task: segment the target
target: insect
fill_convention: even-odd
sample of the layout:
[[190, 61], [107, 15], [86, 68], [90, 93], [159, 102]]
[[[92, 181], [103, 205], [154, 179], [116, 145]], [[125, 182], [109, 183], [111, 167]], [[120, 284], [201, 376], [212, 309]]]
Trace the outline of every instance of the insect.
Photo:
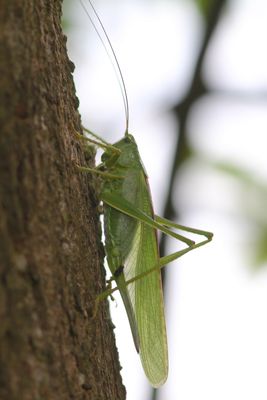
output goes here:
[[[110, 144], [89, 130], [85, 129], [91, 138], [80, 135], [81, 140], [87, 141], [102, 148], [103, 152], [100, 165], [93, 169], [85, 167], [79, 167], [80, 171], [99, 175], [101, 180], [100, 199], [103, 203], [104, 217], [105, 249], [108, 265], [112, 275], [106, 291], [99, 295], [97, 299], [97, 303], [119, 289], [128, 317], [136, 349], [140, 354], [141, 361], [146, 375], [153, 387], [159, 387], [166, 381], [168, 373], [168, 356], [161, 276], [161, 268], [172, 261], [192, 250], [204, 245], [212, 240], [212, 233], [180, 225], [158, 216], [154, 214], [147, 174], [140, 157], [137, 145], [133, 136], [128, 132], [129, 118], [129, 111], [127, 94], [121, 70], [112, 46], [100, 19], [92, 3], [88, 0], [95, 16], [100, 24], [104, 36], [113, 55], [120, 79], [125, 108], [126, 120], [125, 136], [114, 144]], [[187, 247], [172, 254], [162, 257], [159, 254], [157, 231], [160, 231], [184, 243]], [[175, 229], [203, 236], [203, 240], [197, 243], [173, 230]], [[81, 0], [83, 6], [104, 46], [103, 40]], [[116, 281], [116, 287], [111, 287], [111, 281]]]

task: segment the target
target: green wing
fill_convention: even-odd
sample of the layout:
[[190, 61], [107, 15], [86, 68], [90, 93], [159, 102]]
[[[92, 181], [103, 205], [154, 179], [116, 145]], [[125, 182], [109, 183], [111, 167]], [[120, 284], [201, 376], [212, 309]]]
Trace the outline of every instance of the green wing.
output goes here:
[[[168, 359], [167, 340], [165, 323], [163, 294], [161, 276], [161, 271], [159, 270], [140, 280], [136, 281], [135, 296], [136, 315], [140, 338], [141, 360], [147, 375], [153, 386], [157, 387], [162, 385], [166, 381], [168, 373]], [[151, 266], [156, 266], [159, 261], [159, 251], [156, 230], [143, 223], [140, 223], [140, 241], [139, 250], [136, 259], [136, 275], [151, 268]], [[149, 215], [153, 216], [153, 212], [148, 183], [147, 183], [143, 174], [141, 178], [143, 189], [141, 192], [142, 196], [143, 211]]]
[[[129, 293], [133, 306], [135, 312], [139, 336], [140, 355], [144, 370], [153, 387], [157, 387], [161, 386], [167, 378], [168, 372], [168, 358], [166, 333], [163, 303], [163, 298], [160, 271], [155, 272], [130, 284]], [[131, 271], [135, 271], [135, 276], [151, 268], [151, 266], [156, 265], [158, 259], [157, 252], [157, 244], [155, 238], [151, 235], [155, 235], [152, 229], [148, 227], [143, 223], [139, 223], [139, 228], [136, 233], [136, 240], [132, 250], [125, 264], [125, 273], [127, 281], [132, 275]]]

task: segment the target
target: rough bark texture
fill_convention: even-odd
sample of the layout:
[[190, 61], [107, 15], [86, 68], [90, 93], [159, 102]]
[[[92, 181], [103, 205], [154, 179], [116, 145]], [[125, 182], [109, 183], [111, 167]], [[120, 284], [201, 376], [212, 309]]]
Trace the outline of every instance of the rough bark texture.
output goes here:
[[87, 176], [77, 173], [75, 164], [85, 164], [82, 148], [75, 137], [75, 130], [80, 130], [80, 121], [71, 73], [73, 68], [66, 55], [65, 40], [60, 27], [61, 0], [0, 0], [0, 241], [0, 400], [57, 399], [125, 399], [125, 391], [121, 381], [116, 349], [107, 305], [103, 304], [97, 318], [92, 320], [92, 312], [96, 295], [104, 287], [104, 274], [102, 265], [103, 251], [100, 245], [100, 231], [94, 187]]

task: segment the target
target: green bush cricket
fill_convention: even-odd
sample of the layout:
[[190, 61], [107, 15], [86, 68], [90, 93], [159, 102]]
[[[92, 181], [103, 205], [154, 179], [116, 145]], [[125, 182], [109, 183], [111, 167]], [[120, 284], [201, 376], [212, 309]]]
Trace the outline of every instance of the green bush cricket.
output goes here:
[[[161, 276], [161, 268], [190, 251], [204, 245], [212, 240], [212, 233], [176, 224], [154, 214], [147, 174], [140, 157], [135, 139], [128, 131], [129, 119], [128, 100], [123, 77], [115, 53], [105, 30], [90, 0], [88, 0], [99, 23], [113, 55], [121, 83], [126, 115], [126, 130], [123, 138], [111, 145], [89, 130], [84, 129], [93, 139], [80, 135], [80, 139], [95, 144], [104, 150], [101, 160], [101, 164], [94, 169], [79, 167], [80, 171], [98, 174], [101, 180], [100, 199], [103, 203], [104, 217], [105, 249], [107, 260], [112, 276], [111, 280], [116, 281], [116, 287], [112, 288], [109, 281], [107, 290], [99, 295], [96, 302], [96, 311], [100, 301], [119, 290], [126, 309], [136, 349], [140, 354], [141, 361], [146, 375], [153, 387], [159, 387], [166, 381], [168, 373], [168, 356]], [[157, 230], [169, 235], [186, 244], [186, 248], [164, 257], [160, 257], [158, 245]], [[203, 236], [206, 238], [197, 243], [173, 231], [172, 228]], [[105, 48], [105, 44], [89, 14], [81, 2]]]

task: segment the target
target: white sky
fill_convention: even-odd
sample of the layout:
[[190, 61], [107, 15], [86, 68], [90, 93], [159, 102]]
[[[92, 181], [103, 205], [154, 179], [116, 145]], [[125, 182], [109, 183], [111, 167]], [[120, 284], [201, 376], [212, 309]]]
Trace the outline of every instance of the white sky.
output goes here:
[[[168, 380], [160, 392], [160, 399], [203, 400], [267, 400], [267, 266], [255, 274], [251, 268], [251, 255], [249, 246], [258, 227], [251, 226], [244, 213], [248, 193], [234, 180], [211, 168], [206, 160], [231, 162], [250, 171], [266, 185], [267, 113], [267, 100], [244, 100], [241, 96], [215, 95], [203, 98], [193, 107], [188, 127], [192, 147], [200, 153], [200, 160], [185, 166], [180, 174], [174, 195], [183, 211], [182, 219], [185, 224], [215, 232], [214, 241], [206, 247], [191, 253], [169, 267], [170, 277], [166, 299], [167, 304], [170, 371]], [[171, 1], [103, 0], [96, 3], [98, 11], [114, 45], [126, 80], [130, 102], [130, 130], [136, 137], [144, 163], [149, 174], [156, 212], [161, 213], [167, 186], [164, 176], [169, 172], [175, 134], [173, 121], [166, 111], [186, 90], [202, 30], [201, 18], [191, 1]], [[214, 90], [237, 92], [267, 92], [267, 2], [263, 0], [233, 0], [225, 13], [209, 51], [205, 64], [204, 77]], [[70, 58], [76, 65], [75, 78], [83, 122], [88, 128], [99, 133], [108, 141], [118, 140], [124, 132], [124, 117], [120, 93], [108, 60], [83, 11], [78, 2], [73, 7], [76, 26], [68, 40]], [[118, 307], [112, 306], [124, 382], [128, 393], [127, 400], [147, 400], [149, 388], [138, 357], [135, 352], [124, 309], [118, 298]], [[170, 252], [175, 251], [175, 242], [170, 244]]]

